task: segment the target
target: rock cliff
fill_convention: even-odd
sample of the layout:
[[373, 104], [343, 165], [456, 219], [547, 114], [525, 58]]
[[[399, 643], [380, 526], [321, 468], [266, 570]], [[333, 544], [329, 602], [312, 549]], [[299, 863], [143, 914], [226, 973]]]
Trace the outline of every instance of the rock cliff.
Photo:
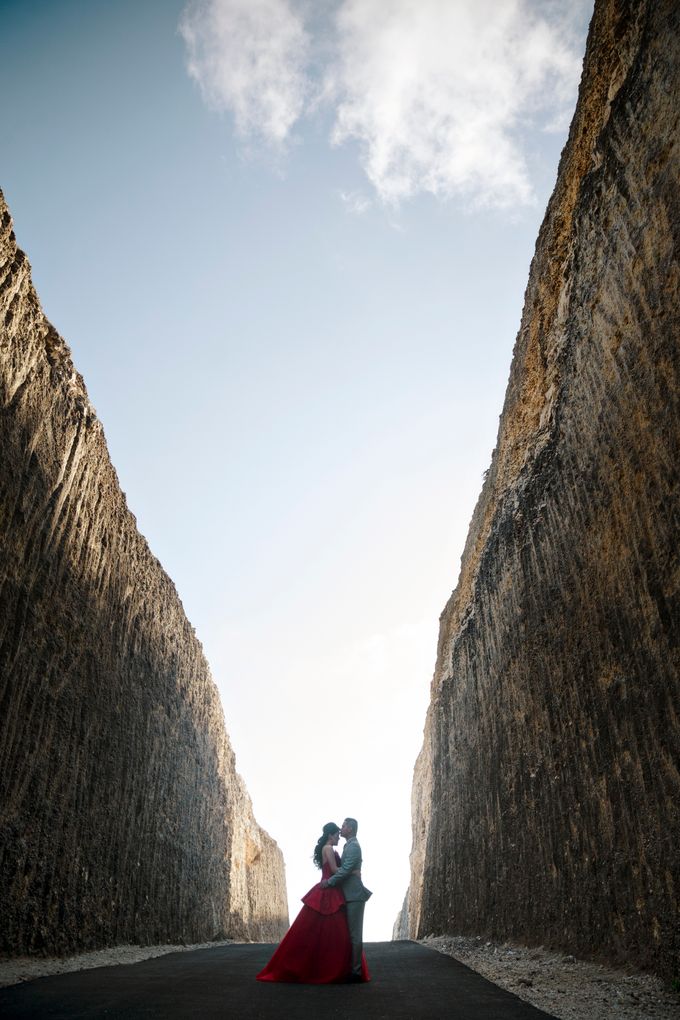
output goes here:
[[138, 531], [109, 459], [104, 434], [64, 341], [45, 318], [32, 285], [28, 261], [16, 245], [6, 204], [0, 193], [0, 697], [0, 951], [10, 954], [69, 951], [117, 944], [209, 940], [217, 937], [276, 940], [287, 925], [284, 866], [278, 845], [258, 827], [227, 736], [218, 694], [199, 644], [172, 583]]
[[680, 945], [680, 555], [680, 361], [678, 347], [678, 149], [680, 8], [671, 0], [596, 0], [578, 103], [533, 259], [497, 443], [469, 531], [457, 587], [443, 613], [422, 752], [414, 773], [412, 878], [395, 935], [478, 934], [548, 945], [677, 974]]

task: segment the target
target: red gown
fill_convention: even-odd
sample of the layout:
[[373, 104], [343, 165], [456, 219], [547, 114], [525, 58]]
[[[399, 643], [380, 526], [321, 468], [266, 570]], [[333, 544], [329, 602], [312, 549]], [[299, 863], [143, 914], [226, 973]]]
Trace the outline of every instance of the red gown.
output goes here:
[[[308, 984], [340, 983], [346, 981], [351, 969], [351, 946], [346, 915], [344, 895], [339, 887], [322, 888], [319, 882], [302, 899], [303, 907], [266, 966], [257, 976], [257, 980], [276, 982], [294, 982]], [[362, 953], [362, 975], [364, 982], [370, 979], [365, 957]], [[322, 871], [322, 880], [331, 877], [330, 867], [325, 862]], [[335, 851], [336, 860], [339, 866], [340, 858]]]

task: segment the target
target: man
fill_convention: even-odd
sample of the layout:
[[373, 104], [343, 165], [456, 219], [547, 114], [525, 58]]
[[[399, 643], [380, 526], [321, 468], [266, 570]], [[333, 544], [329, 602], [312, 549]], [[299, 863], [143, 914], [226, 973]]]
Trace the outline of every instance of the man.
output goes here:
[[341, 827], [340, 834], [346, 841], [343, 849], [340, 866], [336, 873], [321, 883], [322, 887], [341, 885], [345, 896], [347, 916], [352, 952], [351, 972], [348, 978], [350, 982], [362, 982], [363, 921], [365, 902], [372, 894], [362, 883], [361, 876], [362, 854], [357, 838], [358, 824], [354, 818], [346, 818]]

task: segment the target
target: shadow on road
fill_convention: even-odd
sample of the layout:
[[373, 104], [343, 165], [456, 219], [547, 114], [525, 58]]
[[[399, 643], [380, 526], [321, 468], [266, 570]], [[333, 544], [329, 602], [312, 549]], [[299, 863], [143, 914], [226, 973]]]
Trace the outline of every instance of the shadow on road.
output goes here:
[[220, 1020], [233, 1017], [262, 1020], [313, 1020], [346, 1017], [351, 1013], [359, 1020], [544, 1020], [549, 1015], [531, 1006], [452, 959], [412, 942], [368, 943], [365, 949], [373, 981], [367, 984], [319, 986], [257, 983], [255, 976], [273, 952], [273, 945], [232, 945], [162, 956], [135, 964], [89, 970], [43, 978], [0, 990], [0, 1016], [5, 1020], [25, 1018], [57, 1020]]

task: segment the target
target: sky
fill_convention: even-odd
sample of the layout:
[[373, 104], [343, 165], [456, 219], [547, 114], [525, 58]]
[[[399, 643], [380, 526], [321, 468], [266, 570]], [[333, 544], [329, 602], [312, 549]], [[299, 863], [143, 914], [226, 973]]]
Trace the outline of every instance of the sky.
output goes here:
[[0, 0], [1, 182], [46, 315], [66, 340], [105, 430], [110, 454], [140, 530], [174, 582], [203, 647], [222, 700], [228, 732], [259, 823], [275, 838], [284, 853], [291, 919], [318, 876], [310, 857], [324, 822], [356, 816], [364, 856], [364, 882], [375, 892], [366, 909], [365, 940], [388, 940], [409, 882], [412, 768], [420, 748], [436, 654], [439, 615], [456, 584], [467, 529], [495, 441], [533, 250], [575, 104], [592, 0], [9, 0]]

